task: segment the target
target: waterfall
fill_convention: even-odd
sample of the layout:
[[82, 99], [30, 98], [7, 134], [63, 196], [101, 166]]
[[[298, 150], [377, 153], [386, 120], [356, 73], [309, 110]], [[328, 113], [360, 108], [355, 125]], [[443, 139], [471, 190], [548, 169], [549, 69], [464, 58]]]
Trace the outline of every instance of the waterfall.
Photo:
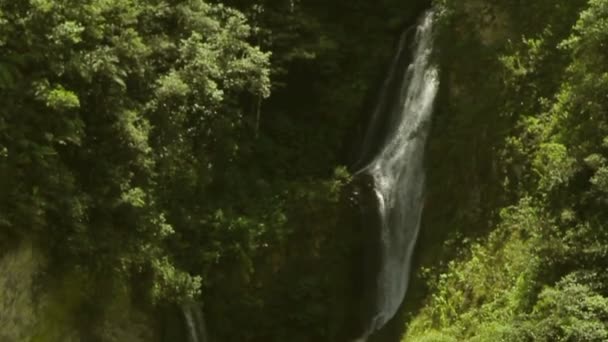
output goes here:
[[[424, 149], [429, 129], [434, 100], [439, 87], [438, 70], [431, 62], [431, 56], [433, 45], [433, 12], [428, 12], [423, 16], [417, 28], [413, 49], [413, 56], [408, 56], [404, 48], [405, 36], [401, 38], [396, 56], [380, 94], [364, 144], [363, 153], [372, 149], [380, 133], [385, 135], [380, 147], [370, 160], [359, 172], [369, 174], [373, 179], [380, 218], [380, 264], [377, 279], [373, 310], [364, 335], [358, 341], [365, 341], [371, 334], [380, 329], [396, 314], [405, 297], [409, 280], [412, 255], [418, 233], [423, 205], [423, 197], [425, 177], [423, 166]], [[385, 116], [387, 123], [384, 133], [379, 132], [379, 116]], [[405, 64], [408, 59], [412, 62], [405, 68], [399, 69], [399, 64]]]
[[203, 312], [201, 304], [195, 303], [190, 303], [182, 305], [182, 310], [184, 317], [187, 332], [188, 336], [188, 342], [208, 342], [207, 330]]

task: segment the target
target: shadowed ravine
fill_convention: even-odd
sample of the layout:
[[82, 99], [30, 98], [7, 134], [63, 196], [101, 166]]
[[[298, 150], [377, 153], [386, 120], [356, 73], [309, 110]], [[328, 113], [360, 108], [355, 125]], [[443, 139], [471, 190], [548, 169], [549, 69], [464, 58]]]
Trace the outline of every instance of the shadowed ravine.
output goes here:
[[[365, 327], [365, 333], [356, 341], [365, 341], [370, 335], [379, 330], [396, 314], [404, 299], [408, 286], [412, 254], [418, 233], [423, 203], [425, 176], [423, 166], [424, 150], [429, 129], [434, 100], [437, 93], [439, 84], [437, 67], [431, 63], [433, 40], [433, 13], [429, 11], [423, 17], [418, 26], [412, 50], [414, 56], [408, 56], [406, 45], [406, 32], [401, 38], [396, 55], [382, 88], [361, 152], [362, 159], [366, 157], [377, 142], [382, 126], [386, 127], [379, 149], [358, 173], [370, 175], [373, 180], [380, 218], [380, 262], [371, 309]], [[400, 67], [407, 59], [412, 61], [406, 68]], [[380, 124], [383, 119], [387, 124]]]

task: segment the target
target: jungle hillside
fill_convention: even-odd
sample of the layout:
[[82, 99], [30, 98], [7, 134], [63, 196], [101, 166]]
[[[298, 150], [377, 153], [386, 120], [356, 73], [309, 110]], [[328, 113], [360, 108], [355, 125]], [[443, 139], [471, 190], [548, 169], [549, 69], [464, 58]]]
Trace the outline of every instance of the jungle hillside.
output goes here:
[[[608, 342], [608, 0], [51, 0], [0, 0], [0, 342], [352, 342], [363, 337], [369, 342]], [[401, 141], [405, 151], [414, 141], [424, 174], [405, 186], [390, 189], [408, 196], [413, 186], [425, 193], [412, 199], [422, 212], [412, 220], [416, 230], [404, 243], [413, 248], [402, 268], [382, 275], [408, 280], [398, 312], [376, 331], [368, 330], [384, 288], [378, 275], [386, 262], [386, 226], [381, 214], [385, 206], [412, 216], [413, 206], [400, 208], [378, 196], [381, 181], [364, 166], [383, 155], [397, 125], [387, 108], [409, 84], [410, 93], [432, 100], [432, 114], [419, 126], [404, 120], [409, 136]], [[436, 70], [437, 94], [415, 92], [416, 68]], [[398, 171], [411, 171], [416, 164], [408, 159]]]

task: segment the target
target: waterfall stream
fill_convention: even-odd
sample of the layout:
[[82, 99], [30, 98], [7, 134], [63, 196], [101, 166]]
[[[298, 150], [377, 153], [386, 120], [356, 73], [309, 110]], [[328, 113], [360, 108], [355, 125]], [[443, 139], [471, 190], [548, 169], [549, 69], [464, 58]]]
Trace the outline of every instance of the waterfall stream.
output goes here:
[[[413, 55], [409, 56], [404, 46], [406, 39], [405, 35], [401, 38], [396, 55], [382, 88], [362, 150], [362, 159], [378, 144], [376, 137], [380, 134], [384, 135], [381, 145], [366, 165], [358, 172], [370, 175], [373, 179], [380, 218], [380, 262], [373, 309], [366, 327], [366, 333], [358, 341], [364, 341], [373, 333], [383, 327], [397, 312], [405, 297], [409, 280], [412, 255], [418, 233], [423, 205], [425, 176], [423, 166], [424, 149], [429, 130], [434, 101], [439, 87], [438, 69], [430, 62], [433, 45], [433, 12], [427, 12], [420, 21], [417, 29], [413, 47]], [[381, 117], [387, 120], [384, 132], [377, 132], [381, 129], [379, 122]], [[412, 62], [400, 71], [399, 65], [408, 60]]]
[[182, 310], [184, 318], [186, 324], [186, 328], [188, 336], [188, 342], [208, 342], [207, 330], [203, 312], [201, 304], [196, 303], [191, 303], [182, 305]]

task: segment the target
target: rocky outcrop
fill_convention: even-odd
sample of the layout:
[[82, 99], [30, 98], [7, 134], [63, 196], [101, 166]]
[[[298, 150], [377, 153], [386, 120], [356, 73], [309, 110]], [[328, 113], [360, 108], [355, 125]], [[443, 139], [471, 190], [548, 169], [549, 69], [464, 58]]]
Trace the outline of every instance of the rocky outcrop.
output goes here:
[[95, 306], [102, 306], [100, 315], [92, 319], [88, 317], [85, 303], [89, 302], [82, 291], [85, 274], [74, 272], [59, 276], [52, 280], [44, 276], [47, 264], [46, 258], [30, 243], [21, 243], [18, 247], [4, 254], [0, 259], [0, 342], [30, 341], [35, 342], [65, 342], [88, 341], [111, 342], [153, 342], [159, 339], [153, 318], [134, 307], [127, 292], [114, 296], [110, 302], [95, 303]]
[[5, 254], [0, 260], [0, 327], [0, 342], [25, 341], [32, 339], [34, 333], [35, 327], [39, 325], [40, 318], [37, 312], [33, 293], [35, 276], [44, 260], [40, 255], [36, 253], [30, 244], [22, 244], [22, 246]]

